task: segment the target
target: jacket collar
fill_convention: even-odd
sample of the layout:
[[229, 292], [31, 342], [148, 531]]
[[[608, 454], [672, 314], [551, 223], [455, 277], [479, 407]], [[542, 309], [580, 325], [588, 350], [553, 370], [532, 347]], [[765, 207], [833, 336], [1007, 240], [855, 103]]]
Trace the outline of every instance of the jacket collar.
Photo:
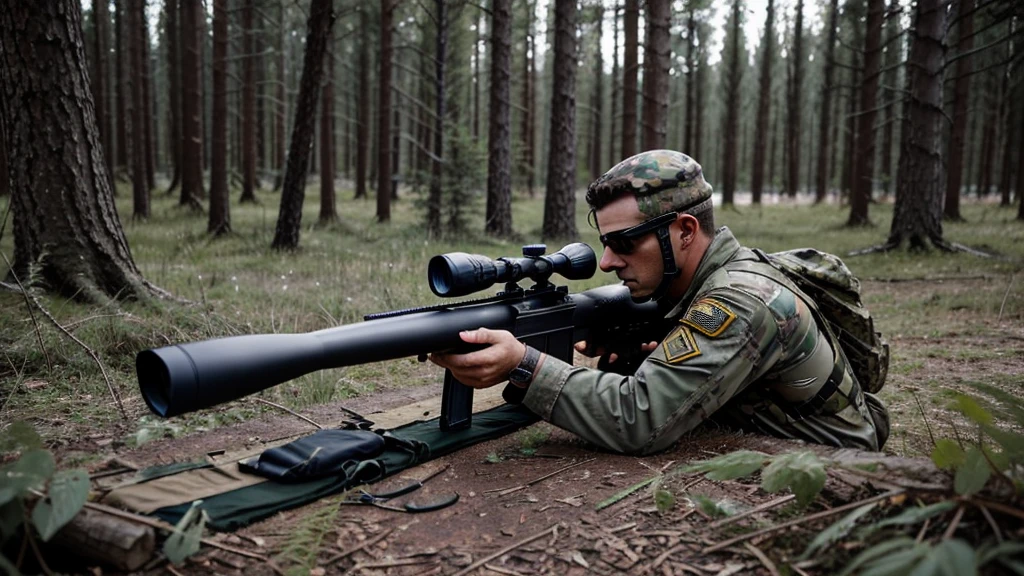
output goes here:
[[715, 231], [715, 235], [702, 258], [688, 289], [682, 298], [670, 311], [666, 318], [673, 318], [678, 316], [686, 310], [696, 295], [701, 291], [704, 284], [713, 273], [735, 257], [741, 247], [728, 227], [724, 226]]

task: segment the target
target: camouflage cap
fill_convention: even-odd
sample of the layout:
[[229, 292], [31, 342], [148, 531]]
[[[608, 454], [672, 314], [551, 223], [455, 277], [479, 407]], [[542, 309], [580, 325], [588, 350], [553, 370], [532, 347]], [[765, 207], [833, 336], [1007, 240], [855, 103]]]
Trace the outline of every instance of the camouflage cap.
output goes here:
[[624, 192], [633, 193], [637, 199], [639, 210], [652, 218], [673, 211], [685, 211], [710, 200], [713, 188], [705, 181], [700, 164], [685, 154], [669, 150], [649, 150], [624, 160], [606, 172], [589, 186], [586, 197], [588, 204], [595, 209], [603, 206]]

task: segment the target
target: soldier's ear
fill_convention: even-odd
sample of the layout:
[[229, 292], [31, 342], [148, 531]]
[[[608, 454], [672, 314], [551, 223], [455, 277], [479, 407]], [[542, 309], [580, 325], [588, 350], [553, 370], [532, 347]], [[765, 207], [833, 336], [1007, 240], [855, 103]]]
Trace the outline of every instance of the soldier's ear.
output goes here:
[[677, 222], [679, 225], [679, 237], [681, 245], [685, 248], [693, 243], [699, 230], [699, 223], [695, 217], [689, 214], [681, 213], [677, 217]]

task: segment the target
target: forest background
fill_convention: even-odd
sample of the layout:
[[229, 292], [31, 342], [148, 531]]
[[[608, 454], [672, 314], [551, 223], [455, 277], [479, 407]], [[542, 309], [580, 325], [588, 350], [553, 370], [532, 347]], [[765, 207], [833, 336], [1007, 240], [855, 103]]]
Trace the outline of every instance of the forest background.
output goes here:
[[[364, 314], [432, 303], [423, 275], [430, 256], [452, 250], [514, 256], [523, 242], [597, 241], [580, 195], [584, 186], [621, 159], [641, 150], [665, 147], [685, 151], [700, 162], [715, 191], [716, 216], [746, 244], [774, 251], [808, 245], [846, 255], [865, 283], [865, 299], [894, 345], [893, 371], [885, 395], [899, 421], [888, 451], [902, 455], [929, 455], [971, 419], [956, 408], [963, 392], [986, 386], [985, 408], [1014, 422], [1011, 398], [1020, 394], [1024, 301], [1018, 278], [1024, 251], [1024, 92], [1020, 3], [1007, 0], [886, 2], [882, 0], [727, 2], [352, 1], [192, 0], [92, 2], [18, 0], [0, 8], [0, 201], [5, 203], [0, 239], [6, 273], [0, 293], [0, 423], [30, 420], [67, 466], [90, 464], [106, 452], [265, 415], [272, 407], [248, 401], [166, 423], [147, 416], [133, 376], [134, 353], [153, 346], [242, 333], [307, 331], [360, 320]], [[297, 410], [397, 387], [437, 383], [437, 370], [409, 360], [307, 376], [260, 396]], [[601, 277], [571, 284], [573, 291], [608, 282]]]

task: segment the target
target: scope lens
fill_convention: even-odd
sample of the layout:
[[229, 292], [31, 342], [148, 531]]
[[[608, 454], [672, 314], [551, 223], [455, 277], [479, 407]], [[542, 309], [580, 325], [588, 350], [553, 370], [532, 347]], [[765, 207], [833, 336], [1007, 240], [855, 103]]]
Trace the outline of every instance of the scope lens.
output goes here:
[[438, 296], [444, 297], [448, 295], [454, 287], [453, 280], [452, 264], [447, 255], [439, 255], [433, 257], [428, 264], [428, 278], [431, 290]]

